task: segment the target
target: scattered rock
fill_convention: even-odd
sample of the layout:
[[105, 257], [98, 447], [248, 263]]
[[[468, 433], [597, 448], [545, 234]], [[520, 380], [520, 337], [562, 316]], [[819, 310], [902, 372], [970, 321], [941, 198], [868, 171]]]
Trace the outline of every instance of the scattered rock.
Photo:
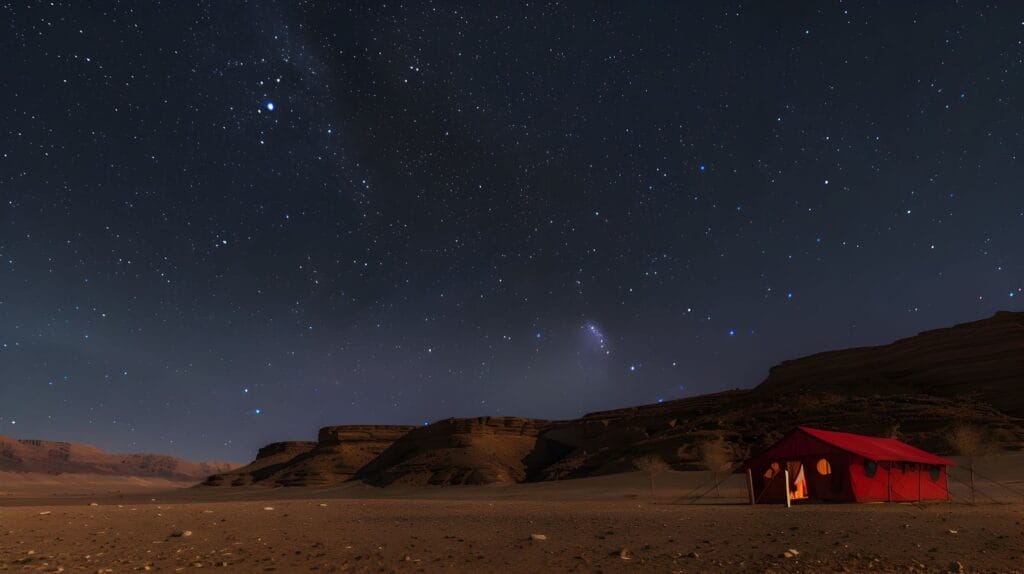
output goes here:
[[949, 572], [955, 574], [961, 574], [965, 572], [965, 568], [961, 562], [957, 561], [953, 561], [949, 567]]
[[688, 554], [687, 553], [687, 557], [696, 559], [701, 557], [700, 556], [698, 552], [693, 551]]
[[952, 529], [951, 529], [947, 531], [950, 533], [955, 535], [958, 534], [958, 530]]
[[53, 512], [49, 511], [43, 511], [39, 512], [39, 515], [43, 516], [44, 515], [49, 515]]
[[547, 536], [544, 534], [539, 534], [533, 533], [535, 534], [530, 534], [530, 539], [534, 541], [543, 541], [547, 540]]
[[268, 506], [263, 508], [264, 511], [271, 511], [275, 510], [275, 508], [271, 506]]
[[180, 531], [175, 531], [171, 533], [171, 537], [189, 537], [193, 535], [192, 531], [188, 530], [178, 530]]
[[326, 503], [321, 503], [317, 506], [322, 507], [326, 507], [329, 505]]
[[788, 558], [793, 558], [798, 556], [800, 552], [796, 549], [790, 548], [783, 553], [783, 557]]
[[98, 506], [99, 506], [99, 504], [95, 502], [90, 502], [89, 506], [93, 507]]
[[618, 555], [621, 560], [631, 560], [633, 556], [631, 551], [628, 548], [624, 547], [619, 551]]

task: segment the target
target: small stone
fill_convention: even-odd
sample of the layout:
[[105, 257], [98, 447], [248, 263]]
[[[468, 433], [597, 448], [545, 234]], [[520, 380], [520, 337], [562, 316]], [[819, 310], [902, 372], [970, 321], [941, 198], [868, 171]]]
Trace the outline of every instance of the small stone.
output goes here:
[[49, 515], [53, 512], [49, 511], [43, 511], [38, 513], [42, 516]]
[[263, 508], [264, 511], [271, 511], [275, 510], [274, 507], [270, 506], [268, 506]]
[[620, 560], [632, 560], [632, 552], [628, 548], [624, 547], [618, 553]]
[[950, 533], [955, 535], [958, 534], [958, 530], [952, 529], [951, 529], [947, 531]]
[[322, 507], [326, 507], [329, 505], [326, 503], [321, 503], [317, 506]]
[[701, 557], [700, 556], [698, 552], [693, 551], [688, 554], [687, 553], [687, 557], [696, 559]]
[[179, 531], [175, 531], [171, 533], [171, 537], [189, 537], [193, 535], [192, 531], [188, 530], [183, 530]]
[[90, 502], [89, 506], [93, 507], [98, 506], [99, 506], [99, 504], [95, 502]]
[[965, 568], [961, 562], [957, 561], [953, 561], [949, 567], [949, 572], [955, 574], [960, 574], [965, 572]]
[[543, 541], [547, 540], [547, 536], [544, 534], [530, 534], [530, 539], [534, 541]]

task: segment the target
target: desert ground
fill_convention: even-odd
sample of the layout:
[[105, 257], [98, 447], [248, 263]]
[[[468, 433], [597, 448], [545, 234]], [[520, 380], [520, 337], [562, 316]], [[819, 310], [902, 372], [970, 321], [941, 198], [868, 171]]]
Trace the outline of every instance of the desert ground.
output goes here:
[[0, 571], [128, 572], [133, 571], [189, 572], [208, 567], [233, 572], [754, 572], [1024, 572], [1024, 500], [1016, 462], [990, 465], [984, 476], [1000, 476], [999, 483], [983, 480], [972, 504], [962, 468], [954, 473], [951, 502], [924, 504], [804, 504], [791, 507], [745, 504], [742, 476], [724, 482], [718, 496], [707, 488], [712, 477], [702, 472], [663, 472], [655, 475], [653, 493], [647, 474], [633, 473], [560, 482], [486, 487], [372, 487], [357, 483], [328, 488], [171, 488], [166, 484], [103, 482], [102, 477], [61, 477], [33, 482], [0, 475]]

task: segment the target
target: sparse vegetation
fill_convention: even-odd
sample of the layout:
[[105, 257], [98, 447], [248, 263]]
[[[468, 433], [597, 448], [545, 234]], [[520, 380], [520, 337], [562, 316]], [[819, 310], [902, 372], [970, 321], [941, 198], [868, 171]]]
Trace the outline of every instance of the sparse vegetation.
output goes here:
[[665, 472], [669, 469], [668, 464], [659, 456], [651, 454], [639, 458], [634, 461], [634, 466], [641, 471], [647, 476], [651, 496], [655, 495], [655, 475]]
[[975, 467], [977, 459], [991, 453], [992, 446], [983, 433], [977, 426], [962, 424], [954, 428], [947, 437], [947, 442], [953, 451], [967, 460], [967, 467], [970, 474], [969, 480], [971, 492], [971, 501], [975, 503]]
[[712, 472], [716, 497], [720, 497], [719, 482], [719, 475], [731, 471], [733, 466], [731, 454], [728, 444], [721, 438], [715, 439], [701, 443], [698, 447], [698, 453], [701, 465]]

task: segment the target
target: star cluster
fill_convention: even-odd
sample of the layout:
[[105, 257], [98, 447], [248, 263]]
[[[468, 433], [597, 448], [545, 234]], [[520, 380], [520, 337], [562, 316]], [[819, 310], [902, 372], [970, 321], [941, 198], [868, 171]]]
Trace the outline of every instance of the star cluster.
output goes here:
[[448, 416], [507, 414], [552, 418], [757, 384], [779, 360], [836, 347], [880, 343], [921, 330], [1021, 308], [1024, 297], [1024, 136], [1024, 5], [955, 4], [541, 3], [497, 5], [253, 2], [96, 6], [59, 1], [2, 4], [4, 66], [0, 136], [0, 433], [88, 442], [111, 448], [243, 460], [266, 441], [309, 437], [320, 424], [420, 423]]

